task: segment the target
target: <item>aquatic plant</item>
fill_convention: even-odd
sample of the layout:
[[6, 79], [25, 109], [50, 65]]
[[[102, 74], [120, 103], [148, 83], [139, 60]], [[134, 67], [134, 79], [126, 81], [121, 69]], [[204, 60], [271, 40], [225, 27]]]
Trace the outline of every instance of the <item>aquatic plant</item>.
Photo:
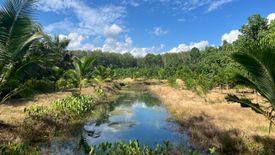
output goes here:
[[61, 100], [54, 101], [53, 104], [53, 108], [58, 111], [70, 117], [74, 118], [78, 117], [82, 117], [93, 110], [94, 101], [92, 97], [82, 95], [84, 96], [70, 96], [65, 98]]
[[39, 153], [38, 149], [35, 147], [31, 146], [27, 144], [19, 144], [15, 143], [11, 143], [7, 145], [0, 146], [0, 154], [3, 155], [27, 155], [31, 154], [34, 155], [38, 155]]
[[46, 115], [50, 112], [49, 108], [44, 106], [32, 105], [34, 106], [28, 107], [30, 108], [26, 108], [25, 107], [24, 112], [28, 114], [28, 116], [35, 117], [42, 117]]
[[173, 152], [170, 148], [170, 144], [169, 141], [164, 141], [163, 144], [157, 144], [155, 148], [149, 148], [149, 146], [147, 145], [141, 146], [138, 140], [130, 140], [128, 144], [123, 141], [118, 142], [114, 143], [107, 142], [101, 143], [97, 145], [90, 146], [90, 147], [85, 143], [83, 139], [82, 140], [80, 143], [84, 149], [87, 154], [92, 155], [104, 155], [111, 154], [130, 155], [140, 155], [159, 154], [173, 154]]

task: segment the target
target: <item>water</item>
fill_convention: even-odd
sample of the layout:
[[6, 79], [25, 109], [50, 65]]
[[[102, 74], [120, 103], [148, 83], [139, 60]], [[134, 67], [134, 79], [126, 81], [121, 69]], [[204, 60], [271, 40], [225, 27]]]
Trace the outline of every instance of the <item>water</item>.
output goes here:
[[[147, 144], [151, 147], [153, 147], [157, 144], [161, 144], [164, 140], [168, 140], [172, 143], [181, 147], [185, 147], [189, 145], [187, 135], [181, 131], [179, 125], [172, 119], [171, 115], [158, 99], [147, 92], [142, 90], [135, 90], [131, 91], [126, 91], [123, 95], [113, 106], [105, 119], [101, 120], [98, 122], [87, 122], [84, 126], [82, 135], [88, 144], [92, 145], [104, 142], [117, 142], [121, 140], [127, 142], [132, 139], [137, 139], [142, 144]], [[71, 152], [76, 152], [75, 148], [78, 144], [76, 139], [71, 138], [66, 140], [55, 140], [48, 144], [43, 147], [44, 152], [56, 154], [68, 154]]]

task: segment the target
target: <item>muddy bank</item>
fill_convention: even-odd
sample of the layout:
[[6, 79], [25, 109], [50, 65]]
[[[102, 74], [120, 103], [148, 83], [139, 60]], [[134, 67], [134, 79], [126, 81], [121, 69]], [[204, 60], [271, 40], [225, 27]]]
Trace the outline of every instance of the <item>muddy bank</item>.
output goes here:
[[[249, 154], [275, 154], [275, 130], [274, 127], [269, 138], [268, 135], [268, 126], [269, 122], [262, 116], [247, 108], [242, 108], [237, 104], [228, 104], [224, 99], [226, 93], [222, 93], [218, 90], [214, 90], [202, 98], [191, 91], [183, 89], [181, 90], [169, 87], [166, 83], [159, 85], [151, 85], [147, 86], [150, 91], [161, 99], [161, 100], [168, 108], [175, 117], [178, 122], [180, 123], [184, 130], [187, 130], [192, 142], [197, 146], [204, 149], [215, 148], [219, 152], [226, 154], [246, 153]], [[247, 94], [249, 95], [253, 97], [253, 94]]]

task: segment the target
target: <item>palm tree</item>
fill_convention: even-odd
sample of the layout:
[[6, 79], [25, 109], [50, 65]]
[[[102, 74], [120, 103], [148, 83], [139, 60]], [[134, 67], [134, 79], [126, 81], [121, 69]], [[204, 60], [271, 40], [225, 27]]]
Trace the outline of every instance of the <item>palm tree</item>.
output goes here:
[[16, 88], [10, 92], [6, 94], [2, 94], [2, 88], [4, 87], [11, 81], [13, 73], [16, 73], [18, 69], [22, 70], [24, 65], [25, 67], [28, 64], [19, 66], [18, 64], [22, 63], [22, 59], [25, 55], [29, 48], [33, 42], [38, 40], [43, 37], [39, 25], [34, 22], [31, 17], [33, 13], [33, 6], [36, 0], [6, 0], [3, 5], [0, 9], [0, 95], [6, 95], [0, 103], [4, 102], [7, 98], [7, 96], [11, 96], [15, 94], [19, 91], [20, 86]]
[[93, 71], [92, 64], [94, 61], [94, 59], [90, 57], [84, 56], [86, 57], [84, 57], [80, 59], [76, 57], [74, 59], [73, 66], [74, 64], [74, 69], [69, 70], [67, 73], [67, 75], [68, 75], [75, 80], [76, 80], [77, 84], [79, 88], [79, 94], [81, 94], [82, 87], [86, 85], [85, 84], [91, 76]]
[[252, 53], [234, 53], [232, 57], [236, 61], [248, 71], [249, 76], [245, 76], [238, 74], [235, 78], [239, 84], [249, 87], [256, 90], [266, 99], [270, 106], [263, 106], [257, 103], [253, 103], [249, 99], [239, 98], [234, 95], [228, 95], [226, 99], [229, 101], [237, 102], [241, 104], [242, 107], [249, 107], [258, 113], [262, 114], [270, 121], [269, 128], [269, 134], [273, 123], [275, 125], [273, 112], [274, 112], [275, 107], [275, 48], [265, 48], [260, 51], [256, 51]]
[[114, 75], [114, 70], [112, 68], [108, 68], [103, 66], [99, 66], [97, 67], [96, 68], [94, 74], [94, 80], [99, 83], [105, 82], [107, 81], [111, 81]]

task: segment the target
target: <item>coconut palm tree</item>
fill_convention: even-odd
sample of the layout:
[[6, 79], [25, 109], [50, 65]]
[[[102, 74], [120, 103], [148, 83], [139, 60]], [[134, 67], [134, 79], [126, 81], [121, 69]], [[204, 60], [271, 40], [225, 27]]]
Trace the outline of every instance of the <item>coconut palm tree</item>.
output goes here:
[[6, 98], [7, 100], [7, 96], [11, 96], [20, 90], [17, 89], [21, 86], [16, 88], [7, 94], [1, 94], [2, 92], [1, 88], [5, 87], [9, 83], [13, 83], [10, 81], [14, 81], [12, 76], [16, 73], [18, 69], [22, 70], [24, 66], [28, 66], [27, 64], [17, 65], [22, 63], [22, 59], [26, 54], [29, 48], [33, 42], [38, 40], [42, 38], [43, 36], [39, 25], [35, 23], [32, 19], [33, 10], [33, 6], [36, 0], [6, 0], [0, 9], [0, 95], [7, 95], [2, 100], [2, 103]]
[[89, 79], [90, 79], [93, 72], [92, 64], [94, 61], [94, 59], [90, 57], [86, 56], [80, 59], [78, 57], [74, 57], [74, 63], [73, 61], [74, 69], [69, 70], [66, 74], [70, 77], [76, 81], [79, 88], [79, 94], [81, 94], [82, 86], [83, 88]]
[[234, 53], [232, 57], [237, 62], [247, 70], [250, 76], [245, 76], [238, 74], [235, 78], [239, 84], [250, 87], [250, 88], [255, 89], [259, 93], [266, 99], [269, 106], [264, 106], [257, 103], [253, 103], [249, 99], [239, 98], [235, 95], [231, 95], [227, 96], [226, 100], [240, 103], [242, 107], [250, 107], [255, 111], [265, 116], [270, 121], [269, 130], [269, 134], [271, 129], [272, 124], [275, 124], [274, 119], [274, 114], [273, 114], [275, 107], [275, 48], [266, 48], [259, 51], [255, 51], [252, 53], [244, 53], [240, 52], [238, 53]]

